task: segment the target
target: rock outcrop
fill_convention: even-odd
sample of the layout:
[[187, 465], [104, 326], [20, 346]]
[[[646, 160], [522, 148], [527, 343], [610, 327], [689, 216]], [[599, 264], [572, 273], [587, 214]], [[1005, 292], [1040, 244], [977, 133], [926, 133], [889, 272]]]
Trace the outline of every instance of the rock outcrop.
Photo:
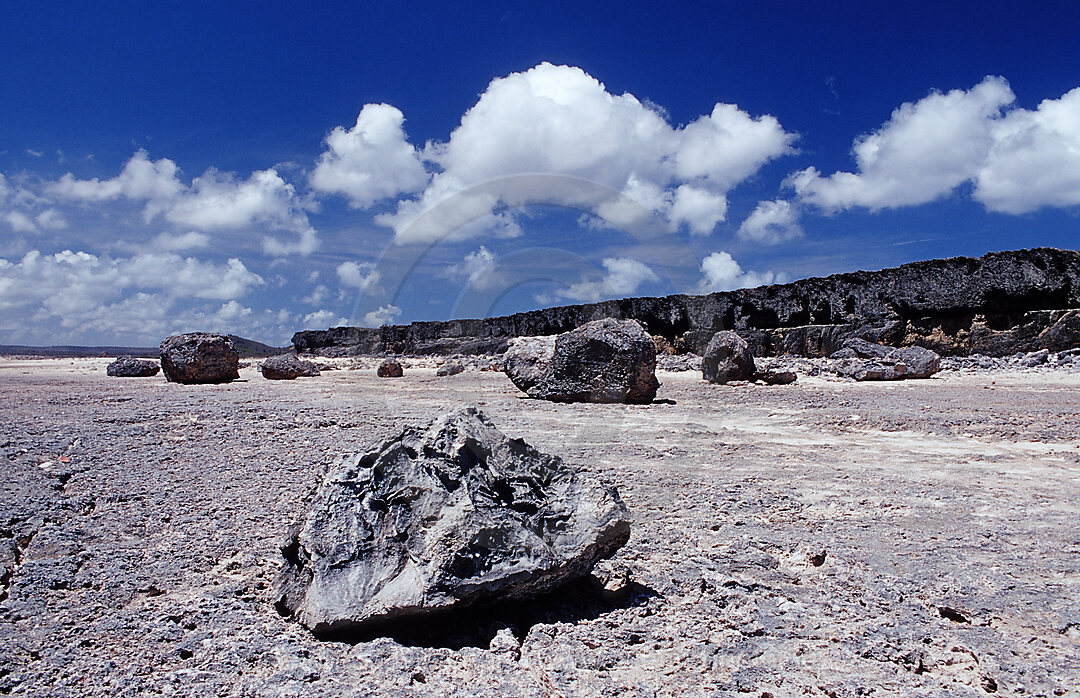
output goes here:
[[107, 376], [116, 377], [148, 377], [155, 376], [160, 370], [159, 362], [150, 360], [140, 359], [130, 356], [121, 356], [109, 364], [106, 369]]
[[372, 329], [345, 327], [297, 332], [292, 339], [297, 351], [333, 355], [395, 353], [422, 354], [499, 354], [513, 337], [556, 335], [600, 318], [633, 318], [681, 351], [701, 354], [716, 330], [735, 330], [749, 342], [756, 356], [791, 354], [825, 357], [840, 349], [846, 340], [854, 337], [892, 345], [922, 345], [944, 355], [983, 354], [1001, 356], [1045, 348], [1055, 353], [1080, 345], [1080, 252], [1047, 248], [991, 253], [979, 258], [963, 257], [917, 262], [879, 271], [859, 271], [777, 285], [698, 296], [676, 295], [659, 298], [633, 298], [581, 305], [557, 307], [494, 318], [416, 323]]
[[860, 339], [852, 339], [845, 343], [845, 347], [833, 354], [830, 358], [844, 360], [844, 364], [838, 369], [840, 375], [859, 381], [872, 380], [894, 380], [928, 378], [940, 370], [940, 356], [932, 351], [918, 346], [899, 348], [894, 348], [871, 343]]
[[395, 378], [403, 376], [403, 368], [400, 362], [394, 359], [386, 359], [381, 363], [377, 369], [377, 376], [381, 378]]
[[442, 417], [425, 430], [408, 429], [368, 454], [346, 456], [326, 475], [309, 510], [282, 548], [286, 561], [278, 579], [278, 608], [319, 634], [384, 626], [397, 620], [416, 619], [476, 604], [535, 596], [588, 573], [598, 560], [610, 556], [629, 539], [628, 512], [615, 490], [516, 439], [507, 438], [481, 413], [470, 407]]
[[755, 372], [755, 363], [748, 344], [734, 331], [721, 331], [716, 333], [709, 342], [702, 358], [701, 368], [703, 378], [712, 384], [723, 384], [737, 380], [751, 380]]
[[189, 384], [221, 383], [238, 379], [239, 355], [228, 336], [218, 334], [197, 332], [171, 336], [162, 341], [160, 347], [160, 359], [162, 368], [168, 381]]
[[557, 337], [549, 355], [545, 341], [517, 345], [506, 361], [506, 373], [514, 384], [532, 397], [559, 402], [633, 403], [648, 403], [654, 399], [659, 385], [655, 375], [656, 349], [654, 341], [639, 323], [632, 320], [617, 320], [608, 318], [591, 322]]
[[312, 377], [320, 375], [320, 370], [314, 363], [301, 360], [292, 354], [282, 354], [265, 359], [258, 368], [265, 379], [274, 380], [293, 380], [299, 377]]

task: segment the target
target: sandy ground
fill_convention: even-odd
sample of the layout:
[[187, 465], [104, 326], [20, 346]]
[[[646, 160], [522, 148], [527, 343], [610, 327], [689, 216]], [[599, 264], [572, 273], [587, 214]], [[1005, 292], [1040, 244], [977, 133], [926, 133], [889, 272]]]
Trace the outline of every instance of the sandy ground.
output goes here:
[[[915, 695], [1080, 695], [1080, 373], [941, 374], [930, 380], [884, 384], [854, 383], [804, 377], [792, 386], [711, 386], [694, 373], [662, 373], [659, 402], [649, 406], [561, 405], [525, 399], [500, 372], [474, 372], [438, 379], [433, 368], [408, 368], [401, 379], [377, 379], [373, 366], [290, 382], [267, 382], [251, 367], [229, 386], [179, 386], [163, 379], [108, 379], [103, 359], [0, 360], [0, 597], [0, 693], [19, 695], [642, 695], [856, 696]], [[324, 642], [275, 613], [271, 588], [281, 558], [277, 547], [330, 462], [462, 404], [478, 404], [502, 430], [617, 484], [635, 519], [629, 544], [595, 570], [595, 579], [532, 603], [476, 615], [476, 627], [433, 627], [424, 636]]]

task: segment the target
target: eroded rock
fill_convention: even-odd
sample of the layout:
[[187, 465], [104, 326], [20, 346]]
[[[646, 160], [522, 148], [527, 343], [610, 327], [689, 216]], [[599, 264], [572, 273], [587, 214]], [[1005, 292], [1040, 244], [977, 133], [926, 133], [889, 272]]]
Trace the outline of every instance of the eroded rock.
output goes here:
[[403, 369], [400, 363], [394, 359], [386, 359], [381, 363], [377, 369], [377, 376], [383, 378], [387, 377], [394, 378], [403, 376]]
[[465, 367], [461, 362], [455, 361], [448, 361], [440, 366], [436, 371], [436, 375], [440, 377], [445, 377], [459, 374], [465, 371]]
[[301, 377], [312, 377], [320, 375], [320, 369], [314, 363], [302, 360], [292, 354], [282, 354], [264, 360], [259, 368], [264, 378], [272, 380], [291, 380]]
[[189, 384], [220, 383], [227, 382], [238, 378], [239, 355], [231, 340], [225, 335], [210, 333], [197, 332], [171, 336], [162, 341], [160, 347], [160, 359], [162, 368], [168, 381]]
[[735, 331], [721, 331], [714, 334], [708, 345], [702, 358], [701, 370], [704, 379], [711, 383], [722, 384], [738, 380], [752, 380], [755, 372], [754, 359], [748, 344]]
[[159, 362], [150, 360], [140, 359], [130, 356], [121, 356], [109, 364], [106, 369], [107, 375], [113, 377], [150, 377], [156, 375], [160, 370]]
[[876, 380], [893, 380], [927, 378], [940, 371], [940, 356], [931, 350], [916, 346], [897, 348], [876, 344], [859, 339], [852, 339], [845, 342], [844, 348], [834, 353], [830, 358], [845, 360], [837, 370], [840, 375], [859, 381]]
[[286, 561], [278, 579], [278, 607], [317, 633], [360, 629], [398, 620], [413, 619], [478, 603], [533, 597], [588, 573], [598, 560], [610, 556], [629, 539], [628, 513], [616, 490], [517, 439], [506, 438], [480, 411], [470, 407], [442, 417], [425, 430], [410, 427], [369, 454], [345, 456], [325, 477], [309, 510], [282, 548]]

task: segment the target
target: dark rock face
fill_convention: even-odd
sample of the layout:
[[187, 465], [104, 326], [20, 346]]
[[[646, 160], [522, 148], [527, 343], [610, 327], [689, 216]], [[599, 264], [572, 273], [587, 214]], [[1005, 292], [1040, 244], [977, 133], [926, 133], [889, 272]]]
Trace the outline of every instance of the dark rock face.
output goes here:
[[162, 368], [168, 381], [188, 384], [221, 383], [237, 379], [239, 359], [238, 354], [230, 339], [225, 335], [197, 332], [168, 337], [160, 344], [160, 359]]
[[159, 363], [155, 361], [138, 359], [131, 356], [121, 356], [107, 366], [106, 372], [108, 376], [117, 377], [148, 377], [156, 375], [160, 369]]
[[441, 365], [436, 372], [436, 376], [443, 377], [451, 376], [459, 374], [465, 371], [465, 367], [460, 362], [454, 361], [450, 361]]
[[426, 431], [409, 428], [371, 453], [344, 457], [325, 477], [310, 509], [282, 548], [286, 561], [278, 579], [279, 608], [317, 633], [357, 629], [430, 615], [474, 604], [535, 596], [588, 573], [598, 560], [610, 556], [629, 539], [628, 513], [615, 490], [516, 439], [509, 439], [473, 407], [437, 419]]
[[507, 376], [532, 397], [562, 402], [627, 403], [646, 403], [654, 400], [659, 384], [655, 376], [656, 350], [654, 341], [637, 322], [630, 320], [616, 320], [608, 318], [588, 323], [556, 338], [548, 359], [547, 343], [539, 341], [521, 345], [507, 360]]
[[377, 376], [385, 378], [386, 377], [394, 378], [403, 376], [403, 369], [401, 365], [397, 360], [391, 359], [385, 359], [380, 365], [377, 370]]
[[319, 368], [313, 363], [301, 360], [292, 354], [284, 354], [272, 357], [263, 361], [259, 368], [264, 378], [272, 380], [293, 380], [299, 377], [314, 377], [320, 374]]
[[736, 380], [751, 380], [755, 372], [754, 359], [747, 342], [733, 331], [721, 331], [714, 334], [709, 342], [702, 359], [702, 377], [710, 383], [721, 384]]
[[631, 298], [584, 305], [559, 307], [494, 318], [417, 323], [372, 329], [346, 327], [296, 333], [292, 339], [297, 350], [333, 355], [370, 354], [387, 351], [419, 354], [502, 353], [512, 337], [555, 335], [604, 317], [637, 319], [653, 335], [661, 336], [679, 350], [701, 354], [716, 330], [735, 330], [749, 342], [755, 355], [794, 354], [826, 357], [841, 348], [846, 339], [857, 338], [895, 345], [922, 345], [944, 355], [978, 353], [999, 356], [1045, 348], [1057, 352], [1080, 345], [1080, 252], [1047, 248], [991, 253], [979, 258], [961, 257], [913, 263], [882, 271], [848, 273], [778, 285], [698, 296], [674, 295], [661, 298]]
[[860, 339], [854, 339], [847, 341], [843, 349], [834, 353], [831, 358], [847, 360], [839, 370], [840, 374], [858, 381], [873, 380], [897, 380], [913, 378], [927, 378], [940, 371], [940, 356], [933, 351], [920, 347], [893, 348], [871, 343]]

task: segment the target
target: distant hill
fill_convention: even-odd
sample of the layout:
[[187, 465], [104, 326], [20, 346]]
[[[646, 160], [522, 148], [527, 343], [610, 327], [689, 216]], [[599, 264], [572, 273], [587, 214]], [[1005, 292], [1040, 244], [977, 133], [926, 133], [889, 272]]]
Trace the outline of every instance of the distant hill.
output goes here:
[[[125, 355], [148, 358], [157, 358], [159, 354], [159, 347], [87, 346], [76, 346], [68, 345], [52, 346], [0, 345], [0, 356], [31, 356], [51, 358], [97, 357], [111, 357]], [[260, 358], [292, 351], [291, 347], [277, 348], [259, 342], [234, 335], [229, 335], [241, 358]]]

